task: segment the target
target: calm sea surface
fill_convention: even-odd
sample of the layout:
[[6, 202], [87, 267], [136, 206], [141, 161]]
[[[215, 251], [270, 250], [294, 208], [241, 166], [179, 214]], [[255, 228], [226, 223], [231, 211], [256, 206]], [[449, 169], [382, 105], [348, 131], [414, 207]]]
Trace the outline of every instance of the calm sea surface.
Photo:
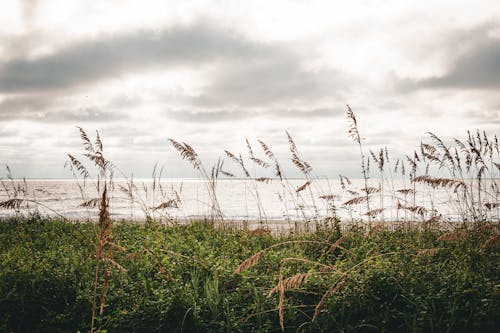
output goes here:
[[[293, 179], [283, 183], [276, 179], [266, 182], [258, 182], [251, 180], [219, 180], [216, 187], [217, 199], [224, 215], [227, 219], [240, 220], [263, 220], [274, 221], [315, 219], [331, 215], [333, 211], [343, 219], [359, 219], [366, 211], [366, 203], [347, 206], [343, 203], [353, 198], [362, 195], [360, 190], [363, 186], [363, 181], [359, 179], [353, 180], [348, 188], [351, 192], [343, 190], [338, 180], [315, 179], [301, 191], [296, 190], [307, 182], [303, 179]], [[197, 179], [168, 179], [155, 184], [151, 179], [134, 179], [133, 198], [122, 188], [127, 188], [127, 182], [123, 180], [115, 180], [111, 196], [111, 212], [113, 217], [117, 219], [144, 220], [148, 214], [158, 219], [190, 219], [210, 216], [212, 212], [210, 199], [205, 182]], [[5, 200], [14, 195], [13, 187], [25, 187], [26, 191], [18, 192], [17, 197], [30, 200], [27, 207], [20, 210], [24, 212], [37, 210], [44, 214], [52, 215], [60, 214], [69, 219], [81, 220], [96, 218], [97, 212], [96, 208], [81, 207], [82, 203], [97, 196], [95, 183], [88, 181], [81, 192], [76, 180], [27, 180], [25, 184], [21, 181], [3, 180], [4, 186], [0, 192], [0, 200]], [[410, 184], [402, 181], [384, 181], [382, 189], [379, 180], [372, 179], [369, 185], [381, 189], [378, 193], [373, 193], [369, 209], [386, 208], [374, 218], [380, 220], [400, 220], [414, 217], [411, 212], [396, 209], [397, 202], [407, 206], [416, 205], [423, 206], [429, 210], [434, 210], [449, 220], [459, 219], [461, 205], [452, 191], [433, 190], [423, 185], [417, 186], [415, 198], [395, 191], [410, 188]], [[15, 214], [12, 210], [2, 209], [0, 213], [0, 217]], [[170, 207], [154, 209], [170, 200]]]

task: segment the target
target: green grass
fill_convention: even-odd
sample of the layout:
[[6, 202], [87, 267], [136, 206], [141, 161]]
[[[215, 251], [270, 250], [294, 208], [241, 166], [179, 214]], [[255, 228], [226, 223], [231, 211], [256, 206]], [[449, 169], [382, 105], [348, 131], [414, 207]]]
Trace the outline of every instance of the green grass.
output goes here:
[[[113, 269], [101, 328], [110, 332], [276, 332], [281, 331], [278, 312], [278, 294], [268, 296], [269, 290], [277, 284], [281, 266], [284, 278], [300, 273], [311, 272], [311, 277], [299, 289], [286, 291], [284, 302], [284, 324], [286, 331], [341, 332], [497, 332], [500, 326], [500, 262], [498, 241], [487, 247], [481, 247], [493, 232], [473, 228], [454, 240], [438, 240], [444, 231], [381, 231], [369, 233], [354, 229], [348, 232], [342, 248], [327, 252], [328, 246], [314, 243], [290, 243], [265, 252], [257, 264], [239, 274], [233, 272], [242, 261], [263, 249], [280, 242], [295, 240], [312, 240], [333, 242], [342, 235], [337, 228], [324, 229], [312, 234], [277, 238], [266, 235], [252, 235], [243, 231], [217, 230], [208, 223], [195, 223], [186, 226], [168, 227], [125, 224], [116, 225], [113, 230], [114, 242], [124, 247], [126, 252], [117, 252], [115, 258], [128, 272]], [[72, 224], [33, 216], [28, 218], [14, 218], [0, 221], [0, 332], [72, 332], [89, 330], [92, 302], [95, 226], [91, 224]], [[325, 291], [345, 272], [369, 257], [375, 257], [351, 271], [344, 277], [345, 286], [328, 299], [317, 320], [311, 321], [316, 305]], [[319, 275], [319, 264], [288, 261], [282, 265], [282, 259], [292, 257], [305, 259], [335, 267], [332, 271]], [[391, 251], [395, 254], [378, 256]]]

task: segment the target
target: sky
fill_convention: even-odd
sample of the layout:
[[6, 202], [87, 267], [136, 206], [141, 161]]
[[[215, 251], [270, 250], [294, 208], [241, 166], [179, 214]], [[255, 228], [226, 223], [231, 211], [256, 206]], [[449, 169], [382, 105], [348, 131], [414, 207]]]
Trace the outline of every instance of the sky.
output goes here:
[[[77, 125], [93, 136], [97, 129], [101, 134], [106, 155], [126, 173], [141, 177], [150, 176], [155, 162], [165, 166], [164, 177], [192, 177], [197, 175], [169, 144], [168, 138], [190, 143], [208, 166], [226, 150], [246, 154], [245, 137], [252, 144], [257, 155], [263, 156], [257, 145], [257, 139], [265, 141], [280, 158], [290, 176], [298, 175], [289, 159], [286, 130], [293, 136], [303, 158], [311, 164], [316, 175], [334, 177], [341, 173], [352, 177], [360, 174], [359, 151], [347, 134], [346, 103], [355, 111], [366, 151], [387, 146], [393, 157], [410, 154], [431, 131], [446, 139], [465, 137], [467, 130], [481, 129], [492, 135], [500, 132], [500, 0], [405, 1], [401, 0], [327, 1], [287, 0], [218, 1], [40, 0], [0, 0], [0, 163], [9, 165], [17, 177], [38, 178], [64, 178], [72, 175], [64, 166], [68, 153], [79, 155], [82, 151]], [[226, 161], [228, 171], [237, 171]]]

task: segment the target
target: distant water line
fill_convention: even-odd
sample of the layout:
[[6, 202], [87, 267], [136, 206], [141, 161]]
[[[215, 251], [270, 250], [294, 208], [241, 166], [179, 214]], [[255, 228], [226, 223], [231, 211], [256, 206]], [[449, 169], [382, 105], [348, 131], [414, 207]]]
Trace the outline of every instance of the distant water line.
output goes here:
[[[267, 182], [256, 182], [252, 180], [234, 179], [220, 179], [217, 184], [217, 196], [225, 218], [229, 220], [250, 221], [259, 220], [259, 216], [265, 216], [265, 220], [275, 222], [282, 221], [315, 220], [335, 215], [344, 220], [352, 220], [369, 219], [364, 215], [365, 209], [363, 204], [347, 207], [343, 204], [352, 197], [352, 193], [345, 192], [337, 180], [317, 179], [310, 185], [310, 191], [295, 191], [307, 181], [303, 179], [294, 179], [288, 180], [285, 187], [278, 179]], [[154, 218], [162, 220], [175, 219], [191, 219], [211, 217], [210, 200], [202, 180], [196, 179], [166, 179], [156, 184], [153, 191], [153, 179], [134, 179], [134, 201], [122, 189], [128, 185], [125, 180], [116, 179], [111, 194], [111, 213], [113, 218], [137, 221], [145, 220], [148, 213]], [[71, 220], [83, 220], [92, 219], [97, 216], [97, 209], [81, 207], [81, 203], [98, 195], [92, 182], [87, 182], [82, 196], [76, 180], [60, 179], [39, 180], [26, 180], [27, 190], [22, 196], [40, 204], [30, 203], [28, 207], [20, 209], [23, 214], [36, 210], [45, 215], [53, 215], [55, 211]], [[418, 185], [414, 200], [418, 205], [434, 210], [447, 220], [457, 220], [461, 218], [457, 213], [459, 204], [447, 190], [430, 190], [424, 185]], [[398, 189], [404, 187], [402, 180], [394, 180], [392, 186], [385, 186], [386, 193], [372, 194], [371, 207], [381, 207], [381, 199], [384, 204], [384, 211], [372, 220], [394, 221], [411, 218], [411, 213], [398, 211], [392, 188]], [[154, 209], [161, 204], [173, 199], [179, 199], [173, 207], [162, 209]], [[351, 189], [358, 190], [364, 186], [363, 179], [353, 179]], [[0, 217], [11, 216], [14, 210], [0, 210]], [[8, 196], [4, 189], [0, 189], [0, 200], [6, 200]], [[370, 183], [376, 187], [379, 180], [373, 178]], [[257, 200], [255, 189], [259, 192], [260, 204]], [[265, 214], [259, 213], [259, 204]]]

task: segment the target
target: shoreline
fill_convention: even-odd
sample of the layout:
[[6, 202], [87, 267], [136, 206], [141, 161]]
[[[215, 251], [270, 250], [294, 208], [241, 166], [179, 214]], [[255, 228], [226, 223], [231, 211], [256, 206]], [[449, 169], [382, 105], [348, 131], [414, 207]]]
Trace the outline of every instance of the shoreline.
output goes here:
[[[269, 220], [228, 218], [222, 220], [204, 216], [183, 218], [166, 219], [168, 218], [156, 219], [149, 221], [145, 218], [110, 218], [115, 225], [146, 225], [149, 223], [165, 227], [184, 226], [200, 223], [211, 224], [222, 229], [240, 230], [258, 233], [267, 233], [277, 235], [295, 233], [306, 233], [315, 232], [323, 228], [328, 229], [336, 226], [343, 231], [348, 231], [354, 227], [369, 230], [384, 230], [388, 231], [407, 230], [407, 231], [431, 229], [444, 231], [456, 229], [462, 227], [472, 227], [482, 223], [486, 223], [496, 228], [500, 228], [500, 221], [447, 221], [443, 220], [425, 221], [407, 221], [401, 220], [387, 221], [347, 220], [328, 218], [324, 218], [319, 220], [300, 220], [268, 219]], [[76, 224], [97, 223], [99, 218], [97, 216], [90, 218], [78, 218], [74, 219], [61, 216], [52, 216], [39, 214], [39, 218]], [[30, 214], [23, 214], [19, 215], [0, 216], [0, 223], [12, 219], [30, 219]]]

